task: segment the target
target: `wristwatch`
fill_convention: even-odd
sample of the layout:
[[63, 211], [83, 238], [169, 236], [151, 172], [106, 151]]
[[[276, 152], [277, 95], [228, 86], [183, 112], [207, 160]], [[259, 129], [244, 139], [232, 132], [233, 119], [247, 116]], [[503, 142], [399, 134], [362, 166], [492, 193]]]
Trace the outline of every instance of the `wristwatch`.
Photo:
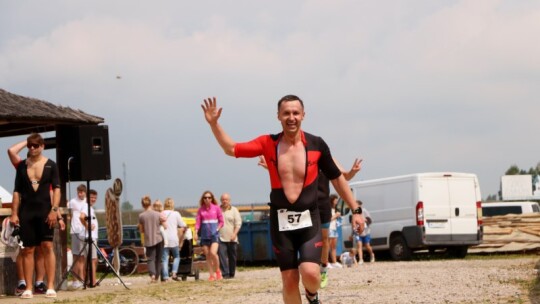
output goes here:
[[59, 211], [58, 210], [58, 207], [52, 207], [52, 209], [51, 210], [55, 212]]
[[352, 211], [352, 214], [362, 214], [362, 207], [358, 207]]

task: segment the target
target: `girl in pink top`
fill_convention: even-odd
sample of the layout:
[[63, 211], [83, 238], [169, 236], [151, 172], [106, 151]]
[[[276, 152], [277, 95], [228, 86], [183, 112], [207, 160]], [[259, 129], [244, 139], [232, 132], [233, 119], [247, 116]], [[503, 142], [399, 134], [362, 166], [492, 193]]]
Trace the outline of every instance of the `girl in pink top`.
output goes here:
[[197, 212], [194, 237], [196, 241], [199, 239], [205, 256], [210, 276], [209, 279], [211, 281], [223, 279], [219, 266], [219, 259], [217, 254], [219, 245], [219, 231], [224, 224], [222, 212], [212, 192], [206, 190], [201, 196], [199, 204], [200, 206]]

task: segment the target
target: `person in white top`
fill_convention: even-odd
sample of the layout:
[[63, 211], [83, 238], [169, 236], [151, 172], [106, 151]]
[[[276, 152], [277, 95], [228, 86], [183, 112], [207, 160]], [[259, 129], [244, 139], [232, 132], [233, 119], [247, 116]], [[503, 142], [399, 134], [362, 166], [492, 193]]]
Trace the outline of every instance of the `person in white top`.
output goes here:
[[[91, 240], [96, 246], [92, 248], [92, 278], [91, 287], [95, 287], [96, 285], [97, 252], [96, 250], [98, 235], [98, 221], [93, 207], [97, 199], [97, 191], [92, 189], [89, 191], [90, 201], [90, 208]], [[88, 238], [88, 206], [85, 202], [80, 212], [80, 221], [84, 228], [84, 230], [79, 234], [79, 238], [84, 240]], [[89, 245], [79, 254], [83, 257], [88, 257]], [[83, 268], [83, 276], [85, 273], [85, 268]]]
[[[166, 218], [166, 223], [165, 236], [167, 240], [167, 245], [163, 248], [162, 263], [162, 280], [167, 282], [171, 278], [174, 280], [178, 280], [177, 273], [180, 262], [179, 240], [184, 233], [186, 226], [179, 212], [174, 210], [174, 202], [172, 198], [166, 198], [164, 204], [164, 209], [161, 214]], [[171, 277], [169, 277], [169, 258], [171, 254], [173, 257], [173, 262], [171, 272]]]
[[75, 197], [69, 201], [67, 206], [71, 212], [70, 230], [71, 240], [71, 248], [73, 256], [73, 262], [72, 271], [74, 274], [71, 288], [76, 289], [81, 288], [84, 284], [79, 280], [84, 279], [84, 257], [81, 252], [84, 245], [84, 239], [79, 236], [85, 230], [80, 220], [80, 215], [81, 211], [86, 204], [86, 200], [87, 188], [84, 184], [80, 184], [77, 188], [77, 197]]

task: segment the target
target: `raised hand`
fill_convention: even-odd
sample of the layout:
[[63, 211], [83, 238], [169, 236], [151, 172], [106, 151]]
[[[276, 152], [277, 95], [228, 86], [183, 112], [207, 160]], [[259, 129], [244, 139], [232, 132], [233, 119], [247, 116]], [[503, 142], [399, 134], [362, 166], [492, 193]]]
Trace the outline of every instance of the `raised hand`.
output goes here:
[[259, 160], [258, 165], [266, 169], [268, 169], [268, 165], [267, 164], [264, 156], [259, 156]]
[[203, 109], [206, 121], [210, 124], [216, 124], [222, 112], [222, 108], [218, 108], [217, 106], [217, 102], [215, 97], [213, 97], [211, 98], [204, 99], [204, 104], [201, 105], [202, 109]]
[[356, 158], [354, 162], [352, 167], [351, 168], [350, 172], [355, 174], [361, 170], [361, 164], [363, 159], [360, 159]]

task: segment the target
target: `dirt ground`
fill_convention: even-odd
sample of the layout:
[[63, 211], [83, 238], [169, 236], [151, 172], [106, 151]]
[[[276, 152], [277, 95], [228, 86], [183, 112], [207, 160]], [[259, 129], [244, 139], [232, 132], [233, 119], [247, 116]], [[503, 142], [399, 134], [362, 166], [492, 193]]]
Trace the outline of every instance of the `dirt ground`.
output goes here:
[[[321, 302], [325, 304], [332, 303], [461, 303], [540, 303], [530, 291], [537, 275], [535, 265], [538, 260], [538, 256], [529, 255], [520, 257], [470, 258], [462, 260], [435, 260], [400, 262], [389, 261], [369, 263], [356, 267], [330, 270], [330, 280], [328, 286], [320, 292]], [[43, 296], [36, 296], [30, 300], [22, 300], [15, 297], [0, 298], [0, 303], [131, 303], [135, 304], [158, 303], [248, 303], [267, 304], [282, 303], [280, 274], [278, 268], [241, 268], [234, 279], [208, 283], [208, 274], [203, 271], [198, 282], [191, 276], [185, 281], [150, 284], [147, 276], [126, 277], [122, 278], [129, 288], [124, 288], [115, 277], [108, 276], [99, 287], [73, 291], [59, 291], [57, 299], [47, 299]]]

